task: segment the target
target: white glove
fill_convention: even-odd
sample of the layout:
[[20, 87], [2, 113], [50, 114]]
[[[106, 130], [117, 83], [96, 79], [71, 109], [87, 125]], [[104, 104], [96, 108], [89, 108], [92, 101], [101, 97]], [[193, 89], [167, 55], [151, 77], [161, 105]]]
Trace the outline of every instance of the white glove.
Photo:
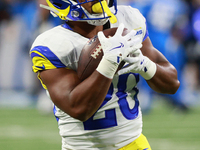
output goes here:
[[143, 55], [140, 49], [138, 49], [132, 53], [133, 55], [133, 57], [127, 57], [123, 60], [128, 63], [130, 64], [118, 71], [118, 73], [119, 75], [131, 72], [135, 73], [139, 73], [144, 79], [148, 80], [150, 79], [155, 75], [157, 67], [156, 64], [147, 57]]
[[124, 29], [124, 25], [122, 24], [120, 24], [114, 36], [112, 37], [106, 38], [103, 32], [99, 32], [98, 35], [99, 40], [101, 44], [102, 50], [103, 48], [104, 55], [98, 66], [96, 70], [105, 76], [109, 78], [113, 78], [118, 66], [123, 59], [128, 56], [128, 55], [133, 49], [137, 49], [142, 47], [142, 44], [138, 42], [140, 41], [139, 37], [136, 36], [136, 31], [133, 30], [127, 34], [128, 35], [122, 36], [122, 34]]

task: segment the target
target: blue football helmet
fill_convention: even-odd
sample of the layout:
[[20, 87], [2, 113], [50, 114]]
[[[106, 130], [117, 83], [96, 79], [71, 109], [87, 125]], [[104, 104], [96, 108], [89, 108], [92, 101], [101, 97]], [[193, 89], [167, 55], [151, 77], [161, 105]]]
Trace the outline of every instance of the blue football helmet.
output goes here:
[[[115, 15], [117, 12], [117, 0], [107, 0], [109, 1], [103, 0], [86, 0], [83, 2], [79, 2], [79, 0], [46, 0], [48, 6], [42, 5], [42, 4], [39, 6], [49, 10], [54, 17], [59, 17], [63, 20], [70, 21], [87, 21], [88, 23], [96, 26], [103, 25], [110, 19], [111, 24], [112, 23], [116, 23], [117, 21], [117, 17], [116, 19]], [[97, 2], [92, 6], [92, 11], [95, 13], [90, 13], [82, 6], [80, 5], [87, 3], [92, 2], [95, 1]], [[109, 7], [114, 7], [115, 12], [113, 14], [110, 10]]]

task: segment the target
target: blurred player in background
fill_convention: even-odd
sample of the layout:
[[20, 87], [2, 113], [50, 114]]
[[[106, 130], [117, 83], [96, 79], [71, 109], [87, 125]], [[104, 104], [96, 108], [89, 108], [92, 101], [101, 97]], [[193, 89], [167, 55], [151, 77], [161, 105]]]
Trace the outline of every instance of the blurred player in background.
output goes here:
[[[27, 47], [31, 48], [30, 47], [37, 36], [45, 31], [50, 29], [57, 25], [61, 24], [63, 22], [61, 19], [53, 17], [49, 12], [49, 11], [40, 7], [37, 7], [41, 4], [46, 4], [46, 0], [36, 0], [28, 2], [24, 9], [23, 14], [23, 19], [24, 21], [26, 26], [25, 26], [24, 30], [26, 30], [24, 38], [25, 40], [26, 45], [24, 44], [26, 48], [26, 50], [28, 49]], [[39, 81], [36, 76], [36, 79], [31, 79], [34, 80], [35, 85], [32, 91], [34, 97], [37, 103], [37, 108], [41, 114], [49, 115], [51, 112], [52, 114], [53, 107], [52, 103], [49, 99], [49, 98], [46, 94], [46, 93], [42, 88]]]
[[31, 94], [34, 87], [34, 83], [32, 79], [36, 78], [33, 72], [29, 69], [32, 65], [30, 61], [29, 52], [27, 48], [25, 49], [24, 45], [26, 37], [26, 31], [24, 21], [22, 15], [23, 10], [25, 6], [25, 1], [13, 0], [1, 0], [0, 3], [0, 71], [1, 69], [0, 78], [0, 101], [6, 101], [10, 107], [10, 105], [15, 107], [22, 106], [26, 106], [31, 103], [26, 101], [32, 100]]
[[[173, 95], [164, 94], [159, 94], [159, 99], [165, 99], [170, 104], [177, 110], [183, 112], [187, 112], [192, 101], [191, 99], [193, 99], [191, 90], [189, 90], [189, 86], [185, 83], [189, 79], [184, 79], [184, 72], [185, 66], [187, 62], [186, 55], [186, 50], [183, 44], [187, 36], [188, 24], [187, 18], [188, 16], [188, 8], [186, 4], [183, 0], [126, 0], [126, 3], [130, 5], [135, 8], [139, 9], [140, 11], [146, 19], [149, 35], [154, 46], [156, 48], [164, 55], [177, 70], [178, 74], [178, 78], [181, 84], [177, 92]], [[151, 108], [153, 98], [152, 97], [158, 94], [151, 90], [144, 80], [141, 80], [140, 84], [142, 85], [140, 93], [145, 92], [146, 101], [142, 103], [142, 107], [143, 111], [148, 112]], [[143, 97], [145, 95], [143, 94], [139, 94]]]
[[[62, 137], [62, 150], [69, 150], [95, 149], [114, 150], [118, 149], [129, 150], [151, 150], [150, 146], [146, 138], [142, 133], [142, 115], [137, 96], [139, 91], [137, 87], [140, 76], [145, 79], [151, 88], [157, 92], [162, 93], [174, 94], [177, 90], [180, 84], [177, 78], [177, 71], [161, 53], [153, 47], [149, 38], [145, 19], [138, 10], [128, 6], [117, 6], [117, 0], [92, 0], [88, 1], [82, 0], [77, 1], [67, 0], [47, 0], [48, 6], [41, 5], [44, 8], [49, 9], [54, 17], [59, 16], [65, 23], [45, 32], [37, 37], [32, 46], [30, 53], [33, 64], [33, 71], [38, 74], [38, 77], [55, 105], [54, 112], [57, 119], [61, 137]], [[84, 45], [95, 35], [98, 35], [104, 55], [97, 68], [88, 78], [81, 82], [76, 73], [80, 53]], [[106, 38], [102, 31], [114, 27], [119, 27], [113, 37]], [[120, 70], [116, 73], [118, 66], [123, 59], [128, 65]], [[122, 32], [125, 27], [130, 31], [126, 36], [122, 36]]]

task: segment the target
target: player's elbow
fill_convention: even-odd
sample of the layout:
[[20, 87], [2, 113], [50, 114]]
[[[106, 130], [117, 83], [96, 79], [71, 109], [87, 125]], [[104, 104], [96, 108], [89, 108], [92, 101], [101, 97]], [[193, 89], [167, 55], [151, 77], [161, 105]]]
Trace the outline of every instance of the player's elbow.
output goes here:
[[80, 114], [76, 114], [72, 116], [70, 117], [72, 117], [83, 122], [88, 120], [90, 118], [86, 116], [88, 115]]
[[169, 80], [166, 84], [166, 82], [161, 84], [162, 85], [158, 85], [160, 86], [154, 84], [150, 84], [148, 83], [151, 88], [155, 91], [159, 93], [166, 94], [175, 94], [177, 91], [180, 85], [180, 84], [179, 80], [175, 80], [172, 82], [173, 81], [169, 82]]
[[157, 92], [164, 94], [175, 94], [177, 91], [180, 85], [180, 84], [179, 80], [174, 81], [173, 83], [166, 85], [166, 87], [165, 88], [161, 88], [157, 89]]
[[170, 89], [169, 94], [175, 94], [179, 88], [180, 87], [180, 83], [179, 80], [177, 80], [173, 83], [175, 84], [172, 84]]
[[[180, 86], [180, 80], [179, 82], [178, 78], [170, 78], [172, 79], [168, 82], [171, 83], [167, 85], [169, 85], [169, 90], [168, 91], [169, 93], [167, 94], [175, 94], [179, 88]], [[177, 75], [176, 74], [176, 76], [177, 76]]]
[[163, 86], [161, 88], [160, 86], [158, 90], [161, 90], [161, 93], [166, 94], [175, 94], [179, 88], [180, 87], [180, 83], [177, 77], [177, 72], [175, 68], [173, 67], [171, 68], [171, 72], [170, 76], [165, 77], [163, 81], [160, 82], [163, 82]]
[[87, 109], [77, 109], [73, 111], [74, 112], [69, 115], [74, 118], [83, 122], [86, 121], [91, 117], [91, 113], [88, 112]]

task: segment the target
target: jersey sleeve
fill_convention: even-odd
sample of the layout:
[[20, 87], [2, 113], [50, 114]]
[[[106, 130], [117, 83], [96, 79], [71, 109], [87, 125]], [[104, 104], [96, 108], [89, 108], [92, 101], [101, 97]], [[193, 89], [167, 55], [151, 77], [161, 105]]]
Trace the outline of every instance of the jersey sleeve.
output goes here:
[[146, 19], [141, 13], [139, 10], [130, 6], [128, 6], [130, 10], [129, 14], [131, 14], [131, 16], [135, 16], [131, 18], [134, 20], [135, 23], [135, 21], [140, 24], [141, 30], [140, 30], [136, 33], [139, 34], [141, 32], [143, 36], [143, 42], [149, 35], [147, 26]]
[[137, 35], [140, 36], [140, 39], [142, 43], [149, 35], [147, 28], [146, 19], [141, 13], [139, 10], [130, 6], [120, 5], [118, 8], [118, 13], [116, 14], [118, 21], [118, 22], [111, 26], [114, 27], [118, 27], [120, 23], [123, 23], [127, 29], [128, 28], [130, 30], [135, 30]]
[[32, 59], [33, 67], [32, 65], [33, 72], [38, 73], [38, 78], [40, 81], [44, 89], [47, 89], [46, 85], [43, 83], [40, 77], [40, 73], [39, 71], [50, 69], [60, 68], [64, 68], [66, 67], [59, 59], [48, 47], [42, 46], [35, 46], [37, 47], [33, 47], [30, 52], [30, 55]]
[[37, 46], [31, 49], [33, 50], [30, 51], [30, 55], [32, 60], [33, 66], [32, 65], [33, 72], [37, 73], [39, 71], [50, 69], [60, 68], [64, 68], [66, 67], [60, 60], [48, 47], [42, 46]]
[[149, 35], [147, 24], [146, 22], [146, 29], [143, 39], [143, 42]]

